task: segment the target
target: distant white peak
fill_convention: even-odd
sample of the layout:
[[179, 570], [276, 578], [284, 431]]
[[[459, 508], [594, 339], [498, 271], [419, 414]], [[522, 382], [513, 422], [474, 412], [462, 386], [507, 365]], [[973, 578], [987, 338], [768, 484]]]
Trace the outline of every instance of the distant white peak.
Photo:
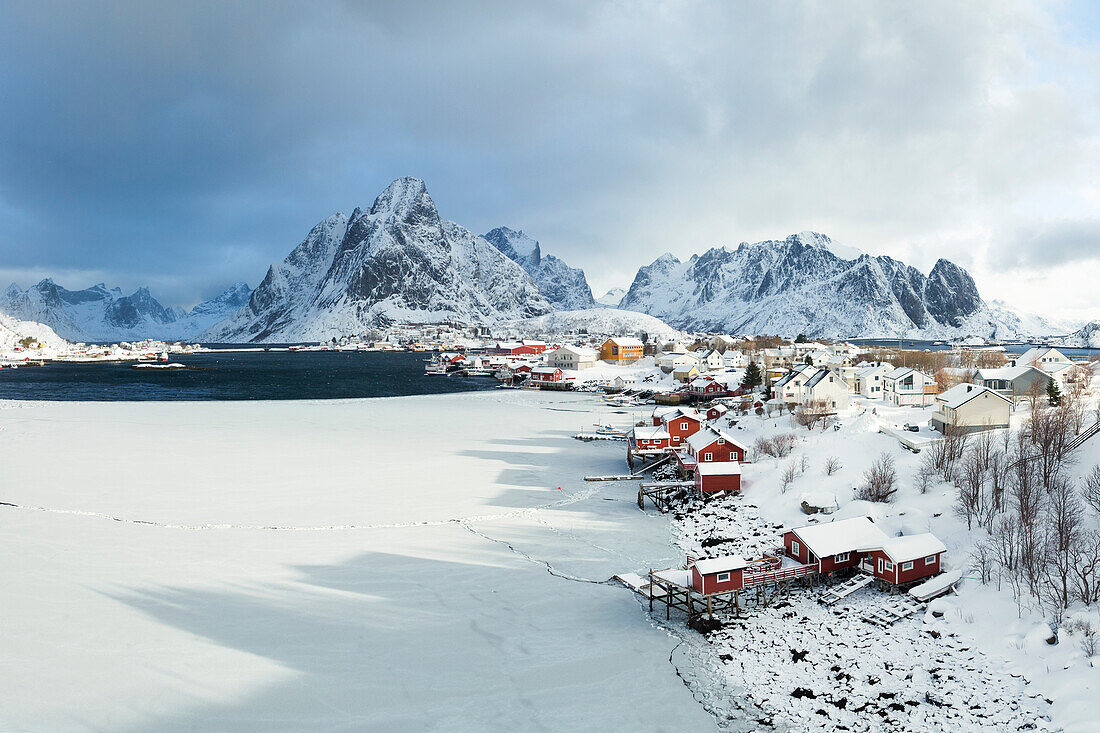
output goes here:
[[377, 197], [370, 211], [371, 216], [408, 220], [414, 216], [427, 216], [431, 218], [439, 218], [434, 202], [427, 193], [425, 184], [421, 179], [410, 177], [403, 177], [395, 180]]
[[498, 230], [503, 236], [517, 256], [527, 258], [531, 256], [539, 247], [539, 242], [528, 235], [522, 230], [513, 230], [508, 227], [499, 227]]
[[606, 306], [615, 307], [620, 304], [627, 291], [623, 288], [612, 288], [597, 300], [598, 303]]

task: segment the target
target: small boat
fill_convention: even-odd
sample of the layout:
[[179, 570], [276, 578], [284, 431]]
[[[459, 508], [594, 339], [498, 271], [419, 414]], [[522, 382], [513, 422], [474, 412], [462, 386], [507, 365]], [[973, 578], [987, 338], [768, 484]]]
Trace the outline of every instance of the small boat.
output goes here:
[[163, 362], [167, 362], [168, 360], [168, 355], [166, 351], [162, 351], [159, 356], [159, 361]]

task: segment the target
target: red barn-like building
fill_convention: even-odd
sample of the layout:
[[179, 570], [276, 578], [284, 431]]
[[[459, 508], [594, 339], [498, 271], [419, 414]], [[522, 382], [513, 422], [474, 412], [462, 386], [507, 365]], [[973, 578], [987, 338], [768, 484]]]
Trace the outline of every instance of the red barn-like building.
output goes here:
[[552, 367], [537, 367], [531, 370], [530, 381], [534, 383], [544, 383], [561, 382], [563, 379], [563, 373], [561, 369]]
[[741, 485], [741, 468], [738, 462], [713, 462], [711, 463], [697, 463], [694, 468], [695, 488], [702, 495], [725, 491], [740, 491]]

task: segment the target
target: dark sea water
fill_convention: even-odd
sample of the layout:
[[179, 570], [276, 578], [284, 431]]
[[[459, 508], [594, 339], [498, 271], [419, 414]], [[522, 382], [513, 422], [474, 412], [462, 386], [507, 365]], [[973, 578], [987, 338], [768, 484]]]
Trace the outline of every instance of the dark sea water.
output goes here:
[[170, 355], [170, 361], [195, 368], [181, 369], [134, 368], [130, 363], [71, 364], [47, 362], [44, 367], [26, 366], [0, 369], [0, 399], [99, 401], [256, 400], [320, 399], [379, 397], [446, 393], [494, 388], [497, 382], [492, 378], [424, 375], [424, 361], [429, 355], [421, 353], [327, 352], [216, 352], [188, 355]]

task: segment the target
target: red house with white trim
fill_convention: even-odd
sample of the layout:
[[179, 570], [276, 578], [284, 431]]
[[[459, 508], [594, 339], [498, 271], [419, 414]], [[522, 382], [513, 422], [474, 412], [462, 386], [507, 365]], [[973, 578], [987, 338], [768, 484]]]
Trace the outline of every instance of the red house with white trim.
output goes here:
[[724, 416], [728, 411], [727, 406], [721, 403], [717, 403], [707, 408], [705, 412], [706, 418], [708, 421], [712, 421]]
[[749, 564], [739, 555], [733, 555], [716, 558], [696, 561], [691, 567], [691, 585], [693, 590], [702, 594], [708, 594], [720, 592], [738, 590], [743, 587], [743, 571]]
[[894, 584], [910, 583], [939, 573], [946, 548], [940, 540], [930, 533], [890, 538], [867, 517], [855, 517], [842, 520], [790, 529], [784, 533], [784, 549], [788, 556], [805, 564], [818, 564], [819, 572], [825, 574], [848, 568], [857, 567], [879, 579]]
[[561, 382], [563, 379], [563, 373], [561, 369], [553, 367], [542, 366], [531, 369], [530, 376], [531, 383], [548, 383]]
[[662, 421], [670, 435], [672, 448], [678, 447], [701, 428], [703, 421], [703, 416], [696, 412], [680, 409], [673, 413], [665, 416]]
[[711, 462], [744, 462], [748, 448], [730, 435], [707, 426], [694, 434], [686, 440], [687, 454], [698, 463]]

